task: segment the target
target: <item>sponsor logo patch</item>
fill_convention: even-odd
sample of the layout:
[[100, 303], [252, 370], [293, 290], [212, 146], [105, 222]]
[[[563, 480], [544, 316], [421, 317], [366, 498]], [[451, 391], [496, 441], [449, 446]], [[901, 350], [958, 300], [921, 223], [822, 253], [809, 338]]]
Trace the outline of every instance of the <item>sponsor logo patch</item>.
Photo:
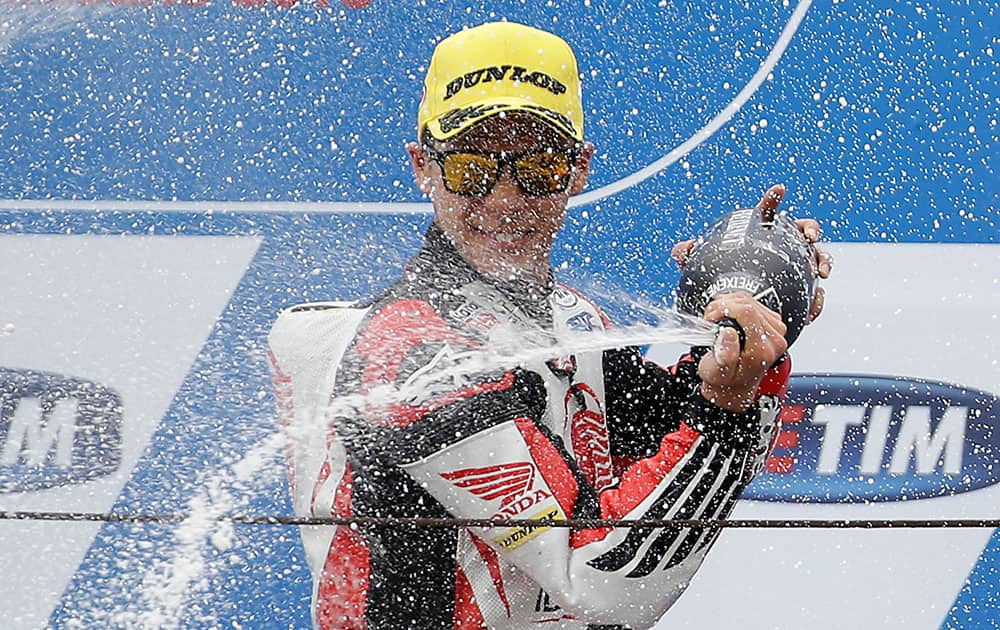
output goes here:
[[449, 313], [451, 319], [461, 321], [467, 326], [481, 332], [487, 332], [496, 326], [499, 321], [496, 315], [474, 303], [465, 301]]
[[741, 209], [731, 213], [721, 240], [720, 249], [724, 251], [734, 249], [740, 245], [745, 237], [753, 215], [757, 211], [754, 209]]
[[0, 493], [25, 492], [83, 482], [107, 475], [117, 469], [122, 459], [122, 401], [117, 393], [102, 385], [81, 379], [41, 372], [0, 368]]
[[603, 409], [594, 389], [584, 383], [575, 383], [567, 391], [564, 398], [564, 412], [570, 425], [571, 445], [580, 469], [598, 492], [613, 484], [614, 480], [609, 433]]
[[535, 466], [527, 461], [492, 466], [464, 469], [447, 473], [441, 473], [441, 477], [487, 501], [499, 500], [502, 507], [510, 504], [522, 497], [533, 487], [536, 474]]
[[701, 293], [702, 301], [707, 304], [715, 295], [722, 293], [727, 293], [737, 291], [745, 291], [755, 295], [755, 298], [760, 299], [758, 295], [763, 286], [760, 280], [746, 275], [739, 274], [737, 275], [729, 275], [718, 278]]
[[581, 312], [571, 317], [566, 320], [567, 327], [571, 330], [586, 332], [592, 331], [594, 328], [591, 314], [587, 312]]
[[472, 356], [469, 352], [456, 350], [445, 343], [427, 364], [410, 374], [400, 386], [399, 392], [404, 403], [414, 407], [431, 403], [435, 398], [453, 393], [473, 384], [472, 376], [463, 370]]
[[483, 116], [492, 111], [503, 107], [495, 104], [493, 105], [479, 105], [451, 110], [439, 118], [439, 124], [442, 131], [447, 133], [461, 127], [467, 120]]
[[779, 416], [782, 423], [764, 473], [749, 486], [743, 496], [751, 500], [826, 503], [885, 502], [941, 497], [975, 490], [1000, 483], [1000, 399], [994, 394], [952, 384], [900, 377], [853, 375], [792, 375], [788, 396]]
[[[535, 465], [529, 462], [513, 462], [493, 466], [470, 468], [439, 474], [442, 478], [488, 502], [498, 502], [491, 520], [502, 520], [519, 518], [542, 519], [560, 519], [565, 518], [558, 506], [554, 504], [551, 492], [546, 487], [536, 487], [536, 482], [539, 478]], [[506, 550], [515, 548], [538, 535], [549, 527], [514, 527], [493, 540]], [[551, 503], [546, 508], [538, 509], [543, 503]]]
[[[499, 545], [503, 551], [511, 551], [532, 540], [553, 527], [540, 525], [538, 526], [522, 526], [509, 529], [499, 536], [492, 538], [493, 542]], [[558, 506], [551, 506], [525, 518], [536, 520], [550, 520], [555, 521], [566, 520]]]
[[567, 87], [555, 78], [541, 71], [530, 71], [524, 67], [506, 64], [499, 66], [491, 66], [478, 69], [455, 78], [447, 84], [443, 100], [448, 100], [463, 90], [471, 88], [481, 83], [500, 81], [507, 81], [532, 85], [547, 90], [556, 96], [567, 92]]
[[774, 287], [770, 287], [765, 290], [753, 296], [755, 300], [763, 304], [772, 310], [778, 313], [782, 313], [782, 305], [780, 297]]
[[579, 302], [579, 298], [573, 291], [562, 285], [557, 284], [554, 288], [553, 293], [553, 300], [555, 304], [563, 308], [571, 308]]

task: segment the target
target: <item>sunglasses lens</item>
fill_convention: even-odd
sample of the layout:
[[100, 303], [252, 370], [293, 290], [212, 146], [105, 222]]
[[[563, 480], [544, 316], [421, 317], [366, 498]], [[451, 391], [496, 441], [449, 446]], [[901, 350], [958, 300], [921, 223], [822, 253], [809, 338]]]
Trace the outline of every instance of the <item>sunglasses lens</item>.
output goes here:
[[[485, 196], [490, 194], [498, 179], [501, 168], [509, 163], [502, 158], [491, 154], [456, 151], [438, 154], [446, 189], [451, 193], [469, 196]], [[568, 185], [575, 157], [570, 153], [555, 151], [539, 151], [518, 156], [513, 162], [513, 175], [526, 194], [537, 196], [543, 196], [564, 192]]]
[[563, 152], [539, 152], [523, 156], [515, 162], [516, 179], [528, 194], [539, 196], [555, 194], [566, 190], [572, 170], [573, 162], [571, 156]]
[[451, 193], [474, 196], [483, 196], [488, 194], [497, 180], [499, 165], [497, 161], [489, 156], [470, 153], [450, 153], [445, 156], [442, 167], [446, 187]]

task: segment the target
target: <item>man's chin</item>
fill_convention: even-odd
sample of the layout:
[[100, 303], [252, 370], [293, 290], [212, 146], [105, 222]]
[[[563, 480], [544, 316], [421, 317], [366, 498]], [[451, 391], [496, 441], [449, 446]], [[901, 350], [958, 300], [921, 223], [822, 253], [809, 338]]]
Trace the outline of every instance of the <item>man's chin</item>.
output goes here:
[[481, 265], [476, 265], [477, 269], [484, 275], [490, 278], [503, 281], [522, 280], [539, 283], [544, 283], [548, 277], [547, 268], [539, 264], [539, 259], [527, 256], [514, 259], [507, 259], [501, 260], [493, 259]]
[[478, 235], [481, 246], [492, 252], [501, 252], [512, 257], [524, 257], [526, 252], [530, 251], [535, 248], [534, 237], [533, 233], [514, 234], [506, 233], [488, 234], [479, 232]]

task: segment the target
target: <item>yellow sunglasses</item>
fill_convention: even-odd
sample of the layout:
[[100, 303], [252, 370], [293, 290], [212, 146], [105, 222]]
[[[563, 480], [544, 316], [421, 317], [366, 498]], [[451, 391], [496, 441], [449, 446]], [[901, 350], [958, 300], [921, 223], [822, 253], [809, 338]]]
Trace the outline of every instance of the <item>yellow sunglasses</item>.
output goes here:
[[446, 189], [453, 194], [477, 197], [489, 195], [504, 170], [509, 168], [515, 180], [526, 194], [533, 196], [544, 196], [564, 192], [567, 188], [579, 152], [548, 149], [525, 152], [496, 152], [469, 150], [455, 150], [439, 151], [424, 143], [423, 151], [441, 166]]

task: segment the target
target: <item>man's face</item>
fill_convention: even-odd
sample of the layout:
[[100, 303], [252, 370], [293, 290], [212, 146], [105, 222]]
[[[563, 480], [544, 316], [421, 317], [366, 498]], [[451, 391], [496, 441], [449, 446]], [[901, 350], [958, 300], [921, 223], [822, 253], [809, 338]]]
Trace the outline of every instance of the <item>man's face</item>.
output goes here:
[[408, 146], [418, 186], [432, 200], [436, 224], [454, 244], [459, 254], [480, 273], [500, 279], [520, 278], [540, 283], [547, 280], [553, 242], [565, 219], [567, 202], [570, 195], [579, 193], [585, 187], [593, 146], [589, 143], [574, 149], [574, 143], [529, 115], [515, 113], [490, 117], [449, 142], [433, 143], [432, 148], [438, 152], [455, 151], [472, 151], [497, 153], [501, 155], [551, 151], [576, 153], [576, 159], [565, 191], [539, 195], [528, 194], [514, 178], [510, 163], [502, 167], [500, 176], [489, 193], [479, 196], [458, 194], [447, 189], [441, 165], [416, 142]]

